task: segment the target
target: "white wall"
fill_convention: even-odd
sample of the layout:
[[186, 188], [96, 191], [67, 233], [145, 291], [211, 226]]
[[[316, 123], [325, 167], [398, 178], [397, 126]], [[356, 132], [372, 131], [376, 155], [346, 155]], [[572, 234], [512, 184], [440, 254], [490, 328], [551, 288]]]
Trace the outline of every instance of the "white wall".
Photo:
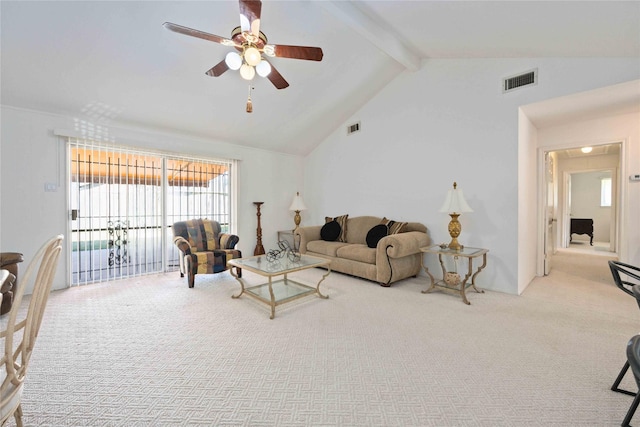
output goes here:
[[[612, 206], [600, 206], [601, 190], [601, 178], [606, 177], [611, 178], [611, 173], [604, 171], [600, 172], [581, 172], [571, 173], [571, 218], [588, 218], [593, 219], [593, 240], [597, 242], [610, 242], [611, 220]], [[585, 235], [572, 234], [572, 241], [590, 241], [590, 237]]]
[[[456, 180], [475, 212], [459, 217], [462, 224], [461, 244], [490, 249], [488, 266], [477, 278], [481, 287], [516, 294], [523, 290], [535, 275], [535, 246], [536, 214], [527, 211], [537, 205], [536, 165], [535, 148], [519, 147], [518, 106], [639, 78], [638, 59], [493, 59], [459, 60], [427, 60], [420, 71], [413, 73], [406, 72], [391, 83], [355, 115], [345, 119], [344, 126], [336, 131], [305, 160], [305, 200], [309, 209], [306, 215], [310, 223], [320, 224], [325, 216], [371, 214], [396, 219], [423, 222], [429, 229], [433, 242], [438, 243], [449, 240], [447, 229], [448, 215], [438, 212], [448, 190]], [[539, 84], [507, 94], [501, 92], [502, 78], [538, 67]], [[347, 137], [345, 126], [359, 120], [363, 129]], [[518, 196], [527, 198], [520, 204], [527, 212], [519, 212]], [[429, 267], [436, 268], [434, 257], [427, 257]], [[518, 257], [523, 246], [527, 253], [525, 261]], [[522, 176], [531, 177], [520, 187]]]
[[[463, 228], [460, 240], [464, 245], [490, 248], [488, 267], [478, 277], [478, 284], [488, 289], [519, 294], [533, 277], [532, 231], [536, 226], [528, 209], [537, 205], [535, 179], [522, 179], [537, 175], [536, 163], [530, 160], [530, 143], [520, 143], [519, 106], [640, 78], [638, 59], [522, 59], [428, 60], [417, 73], [404, 72], [353, 116], [345, 119], [344, 126], [360, 119], [363, 131], [347, 137], [345, 127], [338, 129], [303, 161], [296, 157], [245, 148], [223, 142], [198, 139], [183, 135], [126, 130], [109, 124], [109, 132], [120, 142], [187, 154], [241, 158], [239, 216], [240, 249], [251, 254], [255, 245], [255, 201], [263, 201], [263, 243], [267, 249], [275, 243], [277, 230], [292, 227], [293, 215], [287, 209], [296, 190], [301, 192], [309, 209], [303, 213], [302, 225], [321, 224], [325, 215], [384, 215], [392, 219], [424, 222], [434, 242], [448, 241], [448, 215], [438, 212], [447, 191], [456, 180], [475, 212], [460, 216]], [[75, 117], [60, 117], [3, 107], [1, 121], [0, 251], [21, 251], [28, 258], [47, 237], [66, 230], [66, 200], [64, 187], [55, 193], [44, 193], [44, 182], [64, 182], [64, 160], [52, 129], [76, 129]], [[611, 140], [612, 132], [628, 141], [627, 171], [640, 174], [640, 141], [637, 116], [621, 121], [621, 127], [613, 123], [594, 126], [595, 134], [576, 126], [554, 132], [553, 140], [566, 141], [571, 138]], [[640, 185], [623, 179], [627, 210], [621, 214], [628, 227], [628, 237], [624, 246], [628, 260], [640, 265]], [[502, 95], [502, 78], [538, 67], [539, 84]], [[64, 267], [56, 275], [55, 288], [67, 286]], [[437, 267], [432, 256], [426, 259], [431, 268]], [[542, 137], [538, 129], [538, 144]]]
[[537, 217], [546, 206], [539, 204], [540, 197], [536, 198], [530, 196], [535, 195], [537, 173], [531, 173], [539, 168], [536, 155], [537, 139], [537, 130], [522, 110], [518, 108], [518, 129], [519, 133], [518, 142], [518, 195], [518, 248], [517, 252], [518, 272], [518, 294], [522, 293], [536, 273], [536, 266], [538, 261], [536, 248], [544, 246], [544, 241], [538, 233], [536, 222]]
[[[66, 165], [64, 144], [53, 133], [54, 128], [78, 132], [92, 125], [75, 117], [65, 117], [11, 108], [3, 106], [1, 111], [0, 156], [0, 204], [0, 251], [23, 252], [26, 262], [19, 266], [21, 272], [26, 268], [26, 263], [44, 241], [55, 234], [67, 232]], [[263, 246], [267, 249], [276, 247], [277, 230], [294, 228], [293, 215], [288, 208], [296, 191], [303, 191], [302, 158], [243, 147], [223, 142], [137, 129], [128, 129], [110, 124], [101, 126], [102, 135], [120, 144], [207, 157], [241, 159], [239, 167], [238, 234], [240, 238], [239, 247], [245, 254], [252, 255], [256, 244], [256, 211], [253, 201], [263, 201], [261, 221], [263, 230]], [[68, 286], [67, 253], [62, 256], [53, 287], [57, 289]], [[44, 183], [58, 183], [60, 187], [57, 192], [44, 192]]]
[[[629, 175], [640, 173], [640, 113], [630, 113], [598, 118], [592, 120], [539, 129], [538, 134], [540, 147], [544, 149], [555, 150], [570, 146], [599, 145], [597, 144], [623, 142], [623, 158], [627, 159], [621, 165], [620, 189], [622, 202], [624, 207], [618, 215], [618, 220], [626, 232], [620, 235], [620, 244], [619, 257], [621, 261], [640, 266], [640, 199], [640, 182], [629, 182]], [[603, 163], [594, 163], [587, 157], [577, 164], [573, 162], [570, 167], [573, 170], [585, 170], [603, 167]]]

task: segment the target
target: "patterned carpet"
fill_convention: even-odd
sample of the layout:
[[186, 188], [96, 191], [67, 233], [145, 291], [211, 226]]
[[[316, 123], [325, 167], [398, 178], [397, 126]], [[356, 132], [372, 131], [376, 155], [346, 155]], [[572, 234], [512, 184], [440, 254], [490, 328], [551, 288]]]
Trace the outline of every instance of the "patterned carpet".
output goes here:
[[[469, 292], [470, 307], [463, 304], [458, 296], [449, 292], [419, 293], [427, 286], [423, 278], [405, 280], [386, 288], [334, 272], [322, 283], [329, 300], [309, 297], [276, 308], [276, 319], [270, 320], [267, 306], [247, 297], [231, 298], [240, 288], [229, 272], [197, 277], [194, 290], [176, 273], [150, 276], [59, 291], [52, 293], [23, 394], [24, 422], [30, 426], [568, 426], [619, 426], [633, 398], [608, 390], [625, 360], [626, 341], [640, 329], [640, 313], [634, 300], [613, 286], [604, 257], [559, 255], [555, 257], [551, 276], [536, 279], [522, 296]], [[320, 279], [321, 271], [311, 270], [297, 273], [298, 280], [309, 282]], [[258, 284], [261, 278], [245, 271], [247, 281]], [[624, 387], [634, 389], [633, 381], [626, 377]], [[492, 278], [478, 275], [479, 286]]]

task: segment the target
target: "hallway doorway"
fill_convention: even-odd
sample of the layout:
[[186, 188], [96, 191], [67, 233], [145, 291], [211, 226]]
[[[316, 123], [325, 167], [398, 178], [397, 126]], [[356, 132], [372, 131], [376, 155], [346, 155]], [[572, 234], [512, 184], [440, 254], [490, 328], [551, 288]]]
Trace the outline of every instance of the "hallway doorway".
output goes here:
[[[545, 233], [544, 274], [548, 275], [553, 266], [552, 256], [559, 252], [569, 256], [599, 255], [611, 258], [618, 258], [618, 247], [620, 200], [619, 190], [620, 186], [621, 143], [612, 143], [594, 146], [567, 148], [544, 152], [546, 181], [543, 192], [546, 203], [544, 224], [548, 224]], [[577, 221], [591, 223], [591, 230], [571, 228]]]

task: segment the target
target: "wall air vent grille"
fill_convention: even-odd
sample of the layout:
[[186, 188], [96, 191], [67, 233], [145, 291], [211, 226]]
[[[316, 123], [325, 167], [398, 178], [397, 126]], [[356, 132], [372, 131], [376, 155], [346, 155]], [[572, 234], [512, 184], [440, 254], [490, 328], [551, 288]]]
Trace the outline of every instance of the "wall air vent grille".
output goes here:
[[347, 126], [347, 135], [360, 131], [361, 127], [360, 122], [358, 122]]
[[536, 85], [538, 78], [538, 70], [534, 69], [525, 73], [503, 79], [503, 92], [505, 93], [525, 86]]

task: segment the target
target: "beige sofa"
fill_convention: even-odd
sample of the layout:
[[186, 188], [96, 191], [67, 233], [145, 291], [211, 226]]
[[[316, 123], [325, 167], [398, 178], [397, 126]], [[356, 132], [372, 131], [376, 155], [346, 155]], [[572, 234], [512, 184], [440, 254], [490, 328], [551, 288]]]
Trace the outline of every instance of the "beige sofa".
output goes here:
[[331, 260], [331, 270], [359, 277], [377, 282], [383, 286], [388, 286], [392, 283], [405, 278], [415, 276], [419, 273], [422, 265], [422, 253], [419, 248], [427, 246], [430, 240], [425, 226], [419, 223], [411, 222], [407, 223], [399, 233], [385, 236], [379, 240], [376, 247], [370, 248], [367, 244], [367, 235], [372, 228], [382, 222], [383, 218], [371, 216], [360, 216], [346, 219], [346, 242], [336, 241], [326, 241], [321, 238], [322, 226], [299, 227], [295, 234], [295, 238], [301, 253], [329, 259]]

